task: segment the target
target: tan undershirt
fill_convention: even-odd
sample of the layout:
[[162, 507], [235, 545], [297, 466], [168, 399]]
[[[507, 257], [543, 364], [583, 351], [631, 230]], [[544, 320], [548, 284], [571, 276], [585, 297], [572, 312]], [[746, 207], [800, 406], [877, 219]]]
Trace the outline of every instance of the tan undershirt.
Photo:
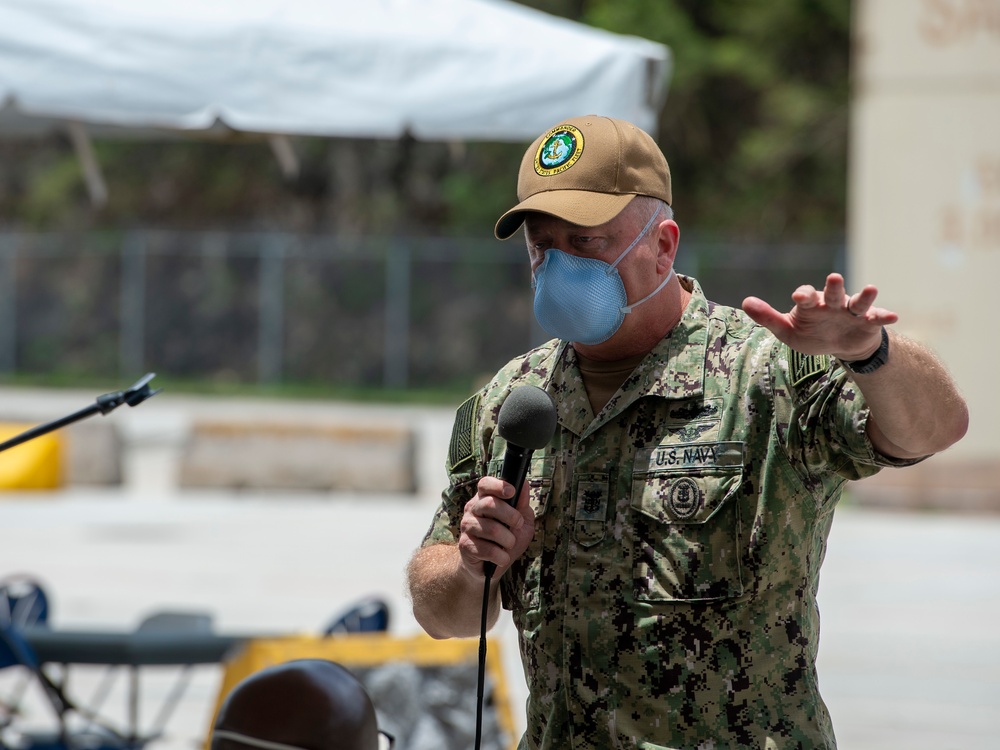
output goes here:
[[594, 360], [586, 357], [577, 351], [576, 355], [579, 369], [581, 373], [586, 392], [595, 416], [599, 413], [628, 377], [643, 360], [646, 355], [640, 355], [621, 360], [611, 361]]

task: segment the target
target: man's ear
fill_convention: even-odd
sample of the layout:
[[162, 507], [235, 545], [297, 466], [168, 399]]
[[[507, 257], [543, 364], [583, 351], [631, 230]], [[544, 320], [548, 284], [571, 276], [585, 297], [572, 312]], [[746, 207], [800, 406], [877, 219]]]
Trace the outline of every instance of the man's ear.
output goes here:
[[674, 263], [679, 245], [679, 227], [676, 222], [671, 219], [666, 219], [657, 226], [657, 248], [658, 252], [657, 265], [659, 271], [666, 272]]

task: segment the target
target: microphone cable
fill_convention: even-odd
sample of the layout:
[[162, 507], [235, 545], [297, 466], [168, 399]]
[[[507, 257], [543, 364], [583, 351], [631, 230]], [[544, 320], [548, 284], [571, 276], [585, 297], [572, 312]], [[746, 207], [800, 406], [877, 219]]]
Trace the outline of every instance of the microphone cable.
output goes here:
[[476, 728], [475, 737], [475, 750], [480, 750], [481, 746], [484, 705], [484, 693], [487, 646], [487, 626], [491, 581], [495, 566], [488, 563], [484, 565], [484, 590], [483, 595], [480, 633], [477, 696]]

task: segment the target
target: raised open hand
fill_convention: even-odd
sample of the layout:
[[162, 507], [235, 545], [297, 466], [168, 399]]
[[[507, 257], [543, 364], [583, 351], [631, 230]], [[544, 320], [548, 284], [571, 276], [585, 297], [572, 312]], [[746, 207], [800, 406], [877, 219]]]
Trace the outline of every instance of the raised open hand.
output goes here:
[[794, 350], [804, 354], [828, 354], [845, 361], [865, 359], [877, 350], [881, 342], [881, 327], [898, 321], [897, 313], [873, 305], [879, 292], [875, 286], [868, 285], [854, 295], [847, 294], [842, 276], [836, 272], [827, 276], [824, 289], [818, 290], [810, 285], [802, 285], [791, 295], [794, 305], [788, 313], [781, 313], [766, 302], [756, 297], [747, 297], [743, 303], [743, 309], [753, 320], [769, 329], [781, 341]]

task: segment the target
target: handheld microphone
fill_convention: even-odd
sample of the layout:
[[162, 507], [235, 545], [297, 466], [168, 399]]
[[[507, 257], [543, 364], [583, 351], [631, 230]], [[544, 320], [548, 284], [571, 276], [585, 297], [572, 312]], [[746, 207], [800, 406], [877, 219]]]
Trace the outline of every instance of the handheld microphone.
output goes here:
[[[497, 432], [507, 442], [500, 477], [514, 487], [514, 495], [506, 501], [515, 507], [526, 476], [533, 451], [542, 448], [549, 443], [555, 432], [557, 417], [554, 401], [546, 391], [535, 386], [526, 385], [513, 388], [500, 408], [497, 420]], [[483, 568], [490, 579], [496, 568], [493, 563], [486, 562]]]

